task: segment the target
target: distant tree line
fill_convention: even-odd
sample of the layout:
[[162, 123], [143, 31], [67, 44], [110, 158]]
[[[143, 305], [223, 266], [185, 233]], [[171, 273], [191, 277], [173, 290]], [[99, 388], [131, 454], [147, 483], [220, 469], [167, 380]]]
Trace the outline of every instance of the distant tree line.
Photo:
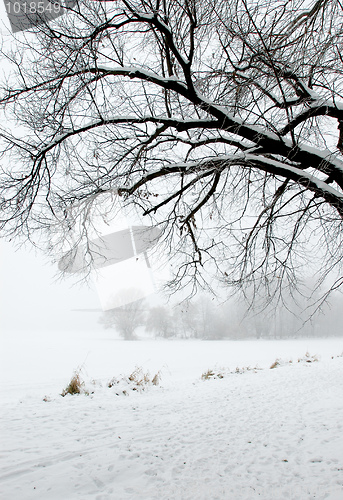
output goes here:
[[103, 313], [100, 322], [107, 328], [115, 329], [124, 339], [131, 340], [135, 339], [138, 329], [157, 338], [166, 338], [215, 340], [228, 339], [236, 340], [251, 339], [280, 339], [302, 337], [321, 337], [338, 336], [343, 334], [341, 299], [340, 294], [333, 298], [330, 305], [326, 304], [326, 308], [331, 307], [324, 315], [316, 315], [313, 321], [304, 320], [308, 315], [294, 313], [294, 309], [290, 310], [286, 304], [279, 304], [275, 308], [257, 313], [249, 309], [247, 305], [243, 302], [232, 301], [221, 304], [207, 296], [203, 296], [175, 306], [158, 305], [149, 307], [146, 302], [142, 300]]

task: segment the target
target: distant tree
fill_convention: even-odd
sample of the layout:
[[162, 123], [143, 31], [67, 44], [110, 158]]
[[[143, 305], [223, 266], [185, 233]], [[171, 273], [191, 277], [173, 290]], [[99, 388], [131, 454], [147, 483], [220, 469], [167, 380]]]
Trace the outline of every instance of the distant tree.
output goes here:
[[337, 292], [331, 296], [329, 301], [325, 304], [324, 312], [328, 314], [318, 316], [315, 321], [312, 330], [314, 336], [326, 336], [324, 337], [338, 336], [343, 337], [343, 300], [342, 293]]
[[157, 336], [168, 338], [174, 335], [175, 331], [170, 311], [167, 307], [161, 306], [157, 306], [149, 309], [145, 323], [145, 327], [148, 332], [153, 332]]
[[175, 305], [172, 309], [172, 320], [176, 336], [178, 337], [185, 338], [194, 337], [194, 330], [195, 326], [194, 321], [194, 305], [190, 300], [189, 302]]
[[193, 297], [192, 299], [173, 307], [173, 322], [178, 336], [185, 338], [205, 338], [208, 326], [208, 316], [206, 313], [206, 307], [199, 307], [198, 301]]
[[106, 329], [113, 328], [126, 340], [134, 340], [135, 336], [134, 334], [137, 328], [144, 323], [145, 315], [144, 302], [143, 300], [139, 300], [104, 312], [100, 319], [100, 323], [102, 323]]
[[199, 338], [211, 340], [222, 339], [226, 334], [226, 327], [224, 318], [222, 312], [222, 308], [207, 296], [203, 295], [194, 301], [195, 313], [196, 337]]
[[188, 338], [211, 339], [219, 339], [225, 337], [227, 334], [227, 326], [223, 316], [221, 307], [210, 299], [209, 297], [202, 295], [196, 301], [194, 297], [186, 303], [181, 304], [173, 308], [173, 323], [176, 327], [176, 330], [180, 336]]

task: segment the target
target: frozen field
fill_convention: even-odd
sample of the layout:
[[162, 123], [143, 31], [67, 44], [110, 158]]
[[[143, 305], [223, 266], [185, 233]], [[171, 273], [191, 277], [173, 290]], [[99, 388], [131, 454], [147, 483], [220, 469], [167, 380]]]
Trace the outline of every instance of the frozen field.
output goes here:
[[[94, 334], [67, 333], [39, 334], [21, 333], [1, 334], [1, 415], [0, 500], [89, 500], [156, 500], [216, 500], [343, 499], [343, 356], [343, 339], [276, 341], [149, 341], [127, 342], [114, 340], [107, 331]], [[107, 383], [114, 376], [129, 375], [137, 365], [153, 374], [161, 370], [160, 386], [150, 386], [143, 392], [127, 390], [127, 397], [116, 387], [108, 388]], [[67, 385], [75, 369], [81, 366], [86, 388], [94, 394], [61, 397], [60, 393]], [[224, 375], [222, 379], [201, 380], [201, 375], [209, 369]], [[308, 352], [319, 357], [319, 362], [296, 362]], [[276, 358], [288, 362], [274, 369], [269, 368]], [[246, 366], [263, 368], [259, 370], [242, 370]], [[237, 366], [241, 373], [233, 373]]]

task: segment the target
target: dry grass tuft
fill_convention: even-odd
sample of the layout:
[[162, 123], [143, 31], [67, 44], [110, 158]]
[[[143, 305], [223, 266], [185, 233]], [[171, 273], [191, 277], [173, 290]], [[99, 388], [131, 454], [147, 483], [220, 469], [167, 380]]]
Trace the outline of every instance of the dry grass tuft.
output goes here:
[[159, 384], [161, 377], [160, 371], [156, 373], [152, 379], [152, 384], [156, 386], [159, 385]]
[[298, 359], [298, 363], [305, 362], [305, 363], [309, 363], [318, 362], [319, 360], [317, 355], [312, 356], [307, 350], [304, 357]]
[[201, 375], [202, 380], [208, 380], [212, 378], [216, 378], [216, 376], [213, 370], [208, 369], [208, 370]]
[[[121, 394], [128, 395], [128, 390], [141, 392], [148, 388], [150, 385], [158, 386], [161, 379], [161, 371], [157, 372], [154, 376], [151, 376], [149, 372], [144, 372], [141, 367], [136, 367], [132, 373], [128, 376], [123, 376], [119, 378], [114, 377], [109, 381], [108, 386], [110, 388], [116, 387], [118, 392], [116, 392], [117, 395]], [[124, 385], [125, 389], [122, 389]]]
[[278, 359], [277, 358], [274, 362], [270, 367], [270, 369], [274, 369], [278, 367], [279, 365], [280, 367], [280, 360]]
[[241, 368], [237, 366], [235, 370], [233, 372], [229, 369], [221, 368], [222, 369], [211, 370], [209, 369], [201, 375], [201, 379], [203, 380], [218, 379], [223, 379], [225, 376], [235, 374], [243, 374], [250, 371], [257, 373], [257, 371], [261, 370], [257, 365], [253, 368], [249, 366], [243, 367]]
[[79, 394], [83, 391], [85, 394], [84, 387], [84, 383], [81, 378], [80, 375], [80, 370], [75, 371], [75, 372], [68, 385], [62, 392], [61, 394], [63, 397], [67, 395], [68, 394], [72, 395]]

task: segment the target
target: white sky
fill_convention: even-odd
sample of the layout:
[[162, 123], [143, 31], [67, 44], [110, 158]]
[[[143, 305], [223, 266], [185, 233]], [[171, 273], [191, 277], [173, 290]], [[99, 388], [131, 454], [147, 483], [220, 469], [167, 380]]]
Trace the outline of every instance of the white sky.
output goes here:
[[5, 7], [4, 2], [0, 2], [0, 13], [1, 17], [0, 28], [0, 34], [9, 30], [10, 30], [10, 23], [8, 19]]
[[[49, 330], [102, 329], [97, 320], [101, 314], [100, 302], [96, 291], [85, 284], [78, 284], [74, 285], [72, 280], [58, 280], [57, 266], [49, 264], [43, 254], [39, 254], [29, 248], [16, 250], [12, 244], [0, 241], [0, 329], [30, 330], [43, 329]], [[99, 309], [99, 311], [89, 312], [75, 311], [75, 309]]]

